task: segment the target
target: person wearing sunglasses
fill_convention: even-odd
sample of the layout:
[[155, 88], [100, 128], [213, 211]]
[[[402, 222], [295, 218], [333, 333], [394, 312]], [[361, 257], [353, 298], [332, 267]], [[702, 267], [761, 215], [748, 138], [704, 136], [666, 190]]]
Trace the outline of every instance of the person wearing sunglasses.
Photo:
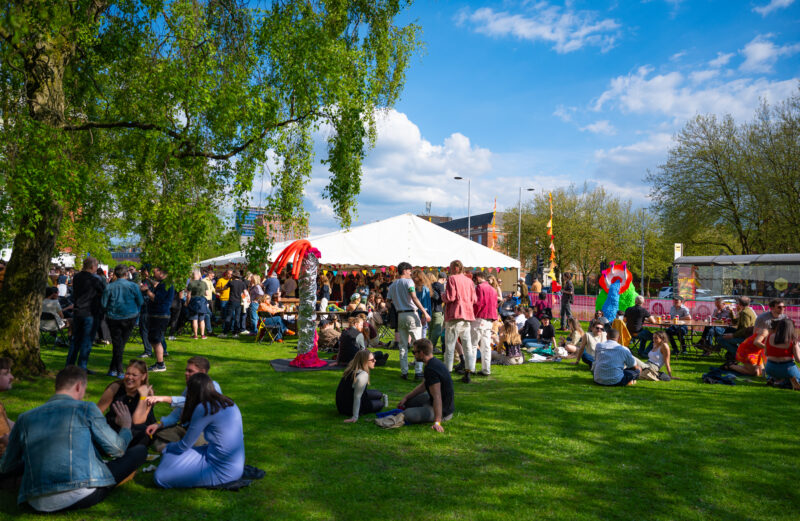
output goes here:
[[366, 349], [357, 351], [345, 370], [336, 390], [336, 405], [339, 413], [350, 417], [344, 423], [356, 423], [361, 414], [376, 413], [388, 405], [388, 396], [376, 390], [368, 389], [370, 372], [376, 365], [375, 355], [370, 351]]
[[595, 360], [595, 349], [598, 344], [607, 341], [607, 335], [603, 324], [595, 319], [590, 325], [589, 329], [583, 337], [580, 343], [578, 351], [576, 353], [576, 360], [573, 364], [577, 365], [582, 361], [591, 368]]

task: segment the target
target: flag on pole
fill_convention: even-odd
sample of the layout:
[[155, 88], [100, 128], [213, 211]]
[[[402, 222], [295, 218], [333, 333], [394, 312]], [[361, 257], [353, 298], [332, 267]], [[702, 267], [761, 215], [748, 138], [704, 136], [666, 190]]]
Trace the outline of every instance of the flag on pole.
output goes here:
[[490, 248], [494, 249], [497, 243], [497, 238], [498, 238], [496, 226], [496, 198], [495, 196], [492, 216], [491, 229], [492, 229], [491, 238], [492, 240], [490, 244]]
[[550, 214], [550, 218], [547, 223], [547, 234], [550, 239], [550, 247], [549, 245], [550, 253], [549, 259], [550, 261], [550, 267], [548, 275], [551, 279], [555, 279], [555, 275], [554, 268], [556, 267], [555, 258], [555, 252], [553, 228], [553, 211], [552, 194], [550, 191], [548, 195]]

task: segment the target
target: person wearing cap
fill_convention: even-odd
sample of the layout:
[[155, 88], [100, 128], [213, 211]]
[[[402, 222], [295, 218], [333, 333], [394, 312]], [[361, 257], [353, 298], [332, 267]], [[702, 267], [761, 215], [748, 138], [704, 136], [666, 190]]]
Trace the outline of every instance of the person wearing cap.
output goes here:
[[356, 292], [350, 296], [350, 303], [346, 306], [345, 310], [349, 313], [353, 313], [354, 311], [361, 310], [366, 310], [366, 308], [361, 302], [361, 294]]
[[[410, 336], [412, 342], [422, 338], [422, 325], [417, 310], [421, 310], [426, 321], [430, 321], [431, 317], [425, 309], [416, 295], [414, 283], [411, 277], [412, 266], [407, 262], [401, 262], [397, 267], [399, 278], [395, 280], [389, 288], [387, 296], [397, 313], [397, 330], [399, 354], [401, 370], [401, 378], [408, 380], [408, 349]], [[419, 360], [415, 365], [415, 379], [423, 379], [423, 363]]]

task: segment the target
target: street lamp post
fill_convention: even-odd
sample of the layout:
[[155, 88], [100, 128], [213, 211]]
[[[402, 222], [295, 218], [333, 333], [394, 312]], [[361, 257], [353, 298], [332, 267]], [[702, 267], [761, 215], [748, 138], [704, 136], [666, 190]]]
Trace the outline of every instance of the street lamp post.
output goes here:
[[468, 217], [467, 227], [468, 225], [467, 234], [467, 238], [471, 241], [471, 215], [470, 208], [471, 186], [471, 179], [460, 176], [455, 176], [454, 179], [457, 180], [468, 180], [468, 214], [467, 219]]
[[[520, 263], [520, 270], [522, 270], [521, 253], [521, 197], [523, 188], [519, 187], [518, 212], [518, 260]], [[531, 192], [535, 190], [534, 188], [528, 188], [525, 190]]]

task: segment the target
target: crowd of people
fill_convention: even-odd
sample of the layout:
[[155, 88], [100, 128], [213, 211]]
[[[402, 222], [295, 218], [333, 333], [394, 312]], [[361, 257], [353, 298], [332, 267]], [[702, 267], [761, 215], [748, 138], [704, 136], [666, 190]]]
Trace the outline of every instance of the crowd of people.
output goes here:
[[[296, 296], [296, 281], [273, 274], [262, 281], [258, 275], [233, 271], [195, 270], [185, 283], [169, 282], [168, 272], [158, 267], [139, 270], [120, 264], [107, 278], [94, 258], [86, 258], [79, 272], [59, 271], [45, 293], [43, 309], [51, 315], [43, 326], [71, 331], [65, 367], [56, 375], [55, 394], [44, 405], [23, 413], [12, 423], [0, 404], [0, 485], [18, 487], [18, 501], [42, 513], [85, 508], [102, 501], [116, 486], [131, 478], [152, 449], [162, 457], [153, 479], [162, 488], [213, 487], [240, 480], [245, 468], [242, 412], [209, 375], [210, 360], [193, 355], [185, 364], [185, 389], [180, 396], [158, 395], [149, 374], [166, 370], [167, 341], [190, 322], [192, 338], [201, 341], [218, 329], [220, 338], [262, 334], [267, 327], [274, 329], [278, 342], [294, 328], [281, 302]], [[344, 371], [335, 392], [335, 407], [348, 424], [389, 407], [389, 395], [369, 387], [373, 369], [386, 363], [390, 355], [375, 348], [398, 349], [401, 379], [409, 381], [412, 364], [417, 385], [395, 404], [407, 424], [427, 424], [440, 433], [455, 411], [454, 373], [467, 385], [475, 376], [491, 376], [493, 365], [521, 365], [528, 356], [551, 361], [571, 359], [588, 367], [596, 385], [629, 387], [641, 379], [668, 381], [673, 378], [672, 355], [685, 352], [688, 332], [684, 325], [672, 323], [654, 333], [647, 326], [657, 323], [638, 296], [634, 305], [610, 319], [598, 311], [585, 330], [569, 309], [574, 287], [567, 276], [558, 322], [565, 334], [558, 340], [552, 310], [538, 280], [529, 287], [520, 278], [516, 292], [504, 294], [496, 277], [481, 270], [469, 271], [457, 259], [443, 272], [428, 273], [403, 262], [387, 273], [320, 276], [318, 283], [318, 347], [332, 354]], [[724, 369], [753, 376], [766, 375], [770, 384], [800, 389], [800, 343], [792, 321], [783, 314], [783, 300], [770, 301], [770, 311], [756, 317], [746, 296], [740, 296], [733, 310], [718, 298], [713, 319], [733, 321], [730, 326], [708, 323], [696, 345], [707, 354], [721, 346], [727, 356]], [[112, 377], [96, 404], [85, 400], [92, 344], [107, 337], [113, 348], [107, 376]], [[126, 344], [137, 326], [145, 351], [123, 366]], [[10, 389], [14, 380], [11, 360], [0, 357], [0, 392]], [[669, 318], [681, 319], [690, 315], [682, 300], [675, 297]], [[153, 406], [168, 403], [173, 412], [156, 420]], [[639, 342], [638, 357], [625, 345], [631, 338]], [[391, 331], [394, 337], [382, 343], [380, 331]], [[152, 366], [144, 361], [155, 356]]]

